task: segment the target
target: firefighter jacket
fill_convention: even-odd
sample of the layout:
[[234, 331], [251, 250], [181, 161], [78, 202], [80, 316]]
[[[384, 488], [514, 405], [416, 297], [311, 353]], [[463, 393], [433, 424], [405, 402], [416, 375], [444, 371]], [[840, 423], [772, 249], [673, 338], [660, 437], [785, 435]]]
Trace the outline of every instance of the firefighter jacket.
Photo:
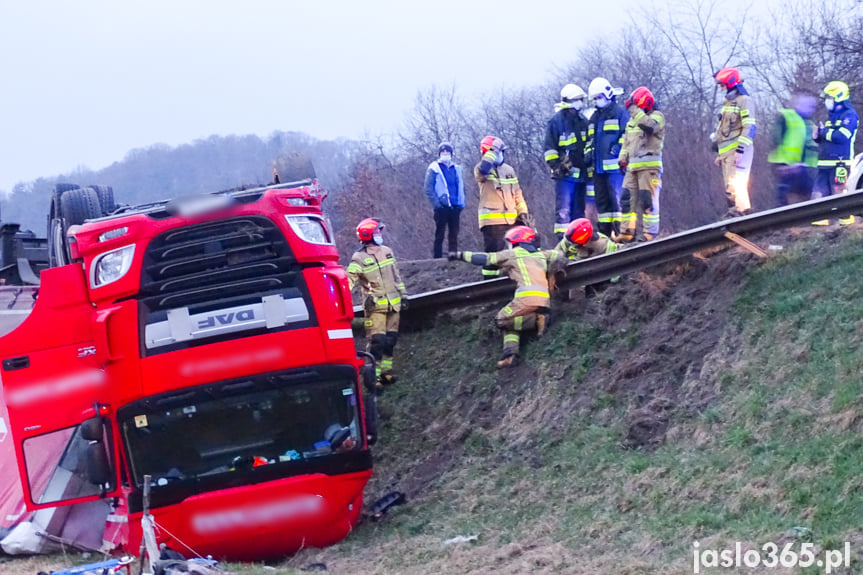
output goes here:
[[814, 144], [809, 136], [812, 127], [793, 109], [786, 108], [781, 110], [774, 123], [773, 136], [774, 149], [768, 154], [768, 162], [787, 165], [803, 165], [814, 167], [817, 161], [812, 152], [810, 144]]
[[728, 91], [721, 111], [716, 131], [716, 142], [720, 156], [725, 156], [731, 153], [736, 153], [738, 146], [752, 146], [756, 128], [756, 121], [752, 111], [751, 100], [743, 86], [739, 85], [735, 88]]
[[530, 244], [522, 243], [511, 249], [491, 253], [479, 252], [461, 252], [462, 259], [475, 265], [495, 265], [512, 280], [516, 283], [515, 299], [525, 306], [549, 307], [549, 289], [547, 277], [548, 266], [547, 255]]
[[556, 112], [548, 122], [545, 137], [545, 160], [549, 167], [553, 178], [560, 179], [571, 177], [581, 181], [586, 175], [586, 167], [584, 163], [584, 150], [587, 137], [588, 122], [582, 116], [580, 112], [567, 103], [560, 103], [556, 105]]
[[626, 125], [629, 119], [629, 113], [614, 99], [604, 108], [597, 109], [590, 119], [588, 130], [588, 145], [587, 150], [593, 153], [593, 171], [598, 174], [618, 172], [619, 168], [618, 159], [624, 137]]
[[842, 162], [853, 158], [854, 146], [858, 125], [858, 114], [849, 101], [845, 101], [836, 104], [830, 114], [828, 121], [824, 124], [824, 129], [819, 131], [819, 136], [816, 140], [819, 144], [818, 167], [833, 167]]
[[554, 250], [562, 254], [566, 259], [575, 260], [586, 259], [593, 256], [615, 252], [620, 246], [603, 234], [596, 231], [590, 241], [583, 245], [576, 244], [567, 238], [562, 239], [555, 247]]
[[517, 215], [528, 212], [528, 208], [524, 200], [515, 170], [508, 164], [495, 165], [494, 160], [496, 156], [495, 151], [489, 150], [483, 157], [482, 161], [474, 168], [474, 174], [479, 186], [479, 204], [478, 217], [480, 229], [490, 225], [514, 225]]
[[391, 305], [393, 311], [400, 311], [401, 299], [407, 295], [392, 251], [389, 247], [366, 242], [361, 248], [354, 253], [350, 262], [346, 269], [350, 290], [359, 283], [364, 297], [364, 308], [366, 312], [377, 311], [387, 311]]
[[464, 185], [462, 169], [461, 165], [453, 164], [458, 182], [456, 194], [454, 196], [449, 190], [439, 161], [432, 161], [428, 168], [425, 181], [425, 191], [434, 209], [445, 207], [458, 207], [462, 208], [465, 206]]
[[633, 105], [629, 111], [631, 115], [630, 119], [627, 123], [624, 141], [620, 156], [620, 161], [628, 163], [626, 170], [635, 172], [651, 169], [662, 170], [662, 151], [664, 139], [665, 121], [664, 115], [658, 109], [647, 112]]

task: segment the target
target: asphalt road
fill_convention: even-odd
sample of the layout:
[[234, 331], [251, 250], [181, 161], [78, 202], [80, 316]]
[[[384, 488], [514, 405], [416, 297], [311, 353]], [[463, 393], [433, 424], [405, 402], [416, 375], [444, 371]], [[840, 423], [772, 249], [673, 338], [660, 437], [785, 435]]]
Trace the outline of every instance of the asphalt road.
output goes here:
[[33, 295], [35, 288], [31, 287], [22, 287], [24, 288], [5, 286], [0, 286], [0, 336], [7, 334], [23, 322], [31, 310], [35, 302]]

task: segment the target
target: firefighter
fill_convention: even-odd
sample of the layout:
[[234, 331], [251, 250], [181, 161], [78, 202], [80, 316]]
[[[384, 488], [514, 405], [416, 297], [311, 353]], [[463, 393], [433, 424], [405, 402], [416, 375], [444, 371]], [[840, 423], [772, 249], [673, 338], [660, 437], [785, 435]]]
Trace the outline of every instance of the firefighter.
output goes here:
[[817, 165], [817, 151], [813, 150], [814, 142], [810, 137], [814, 128], [810, 119], [815, 112], [816, 101], [813, 96], [805, 94], [794, 94], [791, 99], [789, 107], [781, 109], [775, 119], [771, 133], [774, 147], [768, 156], [768, 162], [773, 164], [777, 182], [777, 202], [779, 206], [789, 205], [789, 196], [794, 196], [794, 201], [802, 201], [811, 199], [813, 184], [812, 170]]
[[549, 287], [547, 277], [548, 266], [547, 255], [535, 246], [536, 235], [534, 230], [527, 226], [515, 226], [506, 232], [504, 239], [509, 247], [501, 251], [487, 253], [467, 252], [450, 252], [447, 257], [451, 260], [462, 260], [477, 265], [495, 265], [517, 283], [513, 300], [498, 312], [495, 320], [497, 327], [503, 331], [503, 356], [497, 363], [497, 368], [506, 368], [516, 366], [519, 360], [520, 336], [522, 332], [536, 329], [538, 337], [544, 333], [547, 323], [547, 316], [549, 309]]
[[366, 218], [359, 223], [356, 230], [358, 238], [363, 245], [354, 253], [346, 270], [351, 291], [359, 283], [364, 297], [365, 332], [367, 343], [367, 349], [375, 359], [378, 385], [387, 385], [395, 383], [396, 379], [393, 373], [393, 352], [398, 339], [399, 317], [400, 311], [407, 306], [407, 292], [400, 276], [392, 250], [383, 244], [382, 233], [385, 225], [372, 218]]
[[621, 216], [619, 205], [623, 177], [619, 170], [618, 158], [621, 150], [626, 124], [629, 118], [627, 111], [616, 101], [616, 96], [623, 93], [622, 89], [612, 87], [607, 79], [599, 77], [591, 81], [588, 90], [588, 98], [596, 109], [589, 121], [586, 162], [592, 171], [599, 230], [607, 236], [615, 235], [619, 232]]
[[718, 71], [714, 77], [718, 85], [727, 90], [716, 130], [712, 137], [716, 146], [717, 156], [714, 163], [722, 168], [728, 206], [727, 216], [734, 217], [752, 212], [748, 188], [749, 176], [753, 158], [753, 142], [756, 130], [756, 123], [749, 95], [743, 85], [740, 73], [736, 68], [726, 67]]
[[621, 201], [621, 232], [615, 239], [622, 242], [630, 242], [636, 239], [637, 221], [639, 212], [642, 216], [642, 235], [639, 240], [650, 241], [659, 234], [659, 213], [662, 166], [662, 152], [665, 129], [665, 119], [663, 114], [655, 108], [655, 100], [649, 89], [643, 86], [634, 90], [625, 104], [631, 119], [627, 122], [623, 148], [619, 158], [620, 172], [625, 173]]
[[[823, 90], [822, 95], [829, 117], [828, 121], [815, 129], [813, 133], [813, 140], [819, 144], [819, 151], [817, 164], [818, 170], [815, 183], [815, 192], [820, 198], [845, 192], [848, 172], [854, 152], [854, 146], [858, 125], [858, 114], [849, 100], [849, 88], [846, 83], [839, 81], [831, 81]], [[854, 222], [854, 215], [839, 219], [840, 225], [847, 225]], [[813, 223], [817, 225], [828, 225], [830, 220], [824, 220]]]
[[604, 234], [595, 231], [590, 220], [586, 218], [580, 218], [571, 222], [565, 231], [564, 238], [553, 248], [569, 260], [575, 260], [586, 259], [592, 256], [615, 252], [620, 246]]
[[[489, 253], [504, 250], [506, 246], [504, 236], [513, 226], [525, 222], [528, 215], [528, 208], [523, 196], [514, 168], [504, 161], [506, 146], [502, 140], [493, 136], [486, 136], [480, 143], [482, 158], [473, 171], [479, 187], [479, 198], [478, 217], [480, 230], [483, 236], [484, 250]], [[500, 274], [500, 270], [491, 263], [482, 268], [483, 279], [492, 279]]]
[[586, 93], [576, 84], [566, 84], [560, 92], [561, 101], [555, 107], [555, 113], [547, 124], [545, 139], [545, 160], [550, 169], [552, 178], [555, 183], [555, 217], [554, 232], [558, 240], [562, 239], [567, 226], [572, 219], [584, 217], [585, 211], [587, 170], [584, 161], [584, 147], [587, 136], [587, 121], [582, 114], [586, 99]]

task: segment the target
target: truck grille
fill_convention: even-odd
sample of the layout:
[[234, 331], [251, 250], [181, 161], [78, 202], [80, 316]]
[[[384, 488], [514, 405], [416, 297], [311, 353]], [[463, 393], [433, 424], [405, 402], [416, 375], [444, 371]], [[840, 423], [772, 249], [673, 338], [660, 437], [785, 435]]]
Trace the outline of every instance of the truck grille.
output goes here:
[[[202, 318], [201, 314], [217, 310], [237, 310], [240, 305], [261, 304], [262, 298], [275, 296], [298, 303], [301, 298], [307, 311], [305, 325], [309, 325], [311, 307], [301, 268], [283, 234], [271, 220], [262, 216], [247, 216], [179, 228], [163, 233], [151, 241], [145, 254], [139, 293], [142, 333], [147, 325], [167, 321], [169, 312], [179, 309], [193, 318]], [[203, 343], [195, 341], [183, 345]]]

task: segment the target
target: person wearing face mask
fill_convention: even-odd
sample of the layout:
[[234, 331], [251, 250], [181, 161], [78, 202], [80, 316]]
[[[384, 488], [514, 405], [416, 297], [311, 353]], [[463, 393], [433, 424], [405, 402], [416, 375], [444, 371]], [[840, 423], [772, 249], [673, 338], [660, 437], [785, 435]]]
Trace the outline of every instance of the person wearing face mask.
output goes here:
[[610, 237], [615, 237], [619, 234], [621, 218], [619, 203], [622, 191], [623, 176], [619, 170], [619, 157], [629, 116], [627, 110], [617, 102], [616, 96], [623, 94], [623, 89], [613, 88], [607, 79], [599, 77], [591, 81], [588, 90], [588, 97], [595, 107], [595, 111], [590, 118], [588, 129], [588, 143], [586, 149], [586, 160], [588, 170], [592, 170], [599, 231]]
[[[828, 121], [813, 130], [813, 140], [819, 144], [819, 152], [817, 164], [818, 170], [815, 183], [815, 196], [824, 197], [845, 192], [849, 166], [854, 154], [854, 146], [858, 125], [858, 114], [849, 100], [849, 88], [846, 83], [839, 81], [831, 81], [823, 90], [822, 95], [829, 117]], [[847, 225], [854, 222], [854, 215], [839, 219], [840, 225]], [[812, 223], [816, 225], [828, 225], [829, 219]]]
[[379, 386], [393, 384], [396, 379], [393, 373], [393, 355], [398, 336], [400, 311], [406, 309], [408, 296], [391, 249], [383, 245], [382, 232], [384, 225], [374, 218], [366, 218], [359, 223], [356, 230], [361, 246], [353, 255], [346, 269], [350, 290], [359, 284], [364, 298], [365, 332], [367, 344], [367, 350], [375, 358], [377, 379]]
[[753, 142], [756, 130], [756, 122], [748, 92], [743, 85], [740, 73], [736, 68], [726, 67], [718, 71], [714, 77], [718, 85], [727, 89], [715, 134], [715, 142], [718, 154], [714, 163], [722, 168], [728, 206], [727, 217], [735, 217], [752, 212], [748, 187], [749, 176], [753, 158]]
[[[474, 167], [474, 175], [478, 184], [479, 202], [478, 217], [480, 230], [483, 236], [485, 252], [495, 252], [505, 249], [504, 236], [510, 228], [525, 221], [528, 216], [528, 209], [514, 168], [505, 162], [506, 146], [502, 140], [494, 136], [487, 136], [480, 142], [481, 162]], [[500, 274], [500, 269], [492, 263], [488, 263], [482, 267], [482, 279], [492, 279]]]
[[435, 235], [433, 246], [433, 258], [443, 258], [443, 242], [444, 236], [448, 228], [448, 245], [449, 251], [457, 251], [460, 214], [465, 205], [464, 186], [462, 171], [462, 167], [453, 162], [453, 146], [448, 142], [442, 142], [438, 149], [439, 154], [438, 159], [432, 162], [427, 169], [425, 181], [425, 192], [431, 203], [434, 211]]
[[548, 122], [545, 135], [545, 150], [544, 157], [555, 185], [555, 216], [554, 233], [560, 241], [571, 220], [584, 217], [585, 211], [587, 169], [584, 160], [584, 148], [587, 137], [587, 121], [580, 111], [584, 109], [587, 94], [576, 84], [566, 84], [560, 92], [561, 101], [555, 107], [555, 113]]

